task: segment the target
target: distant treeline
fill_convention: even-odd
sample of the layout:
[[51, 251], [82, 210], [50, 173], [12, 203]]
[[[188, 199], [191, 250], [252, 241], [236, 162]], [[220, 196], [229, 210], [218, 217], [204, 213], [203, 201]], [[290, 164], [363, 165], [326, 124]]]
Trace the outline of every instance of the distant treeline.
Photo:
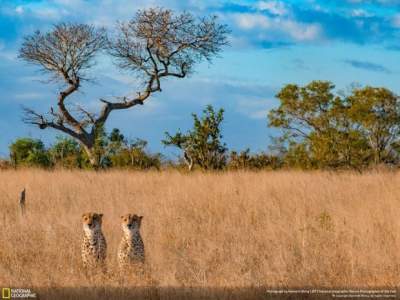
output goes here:
[[[386, 88], [364, 87], [354, 87], [348, 92], [335, 93], [333, 84], [325, 81], [314, 81], [303, 87], [292, 84], [286, 86], [276, 95], [280, 103], [278, 108], [271, 110], [268, 115], [268, 126], [280, 129], [281, 134], [275, 137], [267, 152], [251, 153], [249, 149], [240, 152], [228, 150], [222, 140], [221, 129], [224, 113], [223, 108], [217, 111], [210, 105], [205, 108], [202, 116], [193, 115], [193, 128], [185, 133], [179, 132], [172, 134], [167, 132], [162, 144], [176, 147], [183, 152], [178, 162], [168, 160], [159, 153], [149, 153], [146, 149], [147, 142], [141, 139], [129, 140], [117, 129], [113, 129], [108, 135], [102, 127], [97, 131], [94, 149], [97, 162], [101, 168], [159, 169], [164, 168], [195, 168], [207, 170], [242, 169], [269, 169], [290, 168], [313, 169], [353, 169], [360, 170], [379, 165], [397, 166], [400, 162], [400, 97]], [[70, 138], [59, 136], [51, 147], [46, 148], [41, 140], [21, 137], [11, 144], [9, 161], [3, 162], [3, 166], [52, 168], [56, 167], [88, 169], [93, 167], [82, 145]]]

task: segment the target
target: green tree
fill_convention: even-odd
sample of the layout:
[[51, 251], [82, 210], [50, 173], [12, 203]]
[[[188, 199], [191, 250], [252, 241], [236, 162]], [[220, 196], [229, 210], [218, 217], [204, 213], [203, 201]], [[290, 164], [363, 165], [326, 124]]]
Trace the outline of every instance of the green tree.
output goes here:
[[201, 168], [206, 170], [213, 169], [211, 170], [222, 169], [226, 163], [226, 153], [227, 149], [221, 141], [222, 138], [220, 126], [223, 120], [224, 109], [220, 109], [217, 113], [210, 104], [203, 111], [203, 116], [199, 118], [196, 114], [192, 114], [194, 122], [193, 129], [184, 134], [177, 132], [174, 136], [166, 132], [166, 139], [161, 142], [167, 146], [175, 146], [182, 150], [184, 159], [190, 171], [194, 167], [192, 166], [197, 165]]
[[162, 155], [158, 153], [156, 154], [151, 154], [146, 151], [147, 141], [140, 139], [129, 140], [121, 139], [123, 136], [116, 132], [115, 133], [114, 137], [119, 137], [116, 139], [112, 139], [114, 143], [118, 143], [121, 147], [113, 147], [114, 150], [110, 158], [113, 167], [125, 168], [129, 168], [142, 170], [154, 168], [159, 169], [161, 168], [162, 160]]
[[123, 145], [125, 141], [125, 138], [118, 128], [114, 128], [109, 135], [108, 139], [109, 139], [110, 144], [113, 144], [113, 148], [115, 148], [117, 149]]
[[51, 162], [49, 154], [45, 148], [43, 142], [37, 139], [27, 138], [20, 138], [13, 142], [10, 146], [10, 158], [12, 162], [15, 166], [25, 166], [46, 167], [46, 168], [51, 166]]
[[373, 158], [375, 164], [394, 162], [398, 161], [398, 151], [400, 127], [400, 98], [388, 89], [384, 88], [365, 87], [363, 88], [354, 89], [352, 94], [349, 98], [350, 106], [350, 116], [354, 124], [367, 139]]
[[[92, 160], [92, 164], [95, 169], [100, 168], [106, 168], [111, 166], [111, 164], [109, 156], [109, 138], [104, 127], [104, 125], [96, 127], [95, 134], [94, 145], [92, 151], [92, 157], [87, 156], [89, 157], [87, 158]], [[93, 162], [93, 158], [95, 159], [94, 164]]]
[[333, 93], [334, 85], [325, 81], [314, 81], [303, 87], [291, 84], [286, 86], [278, 93], [277, 97], [280, 101], [280, 107], [269, 112], [269, 125], [283, 130], [283, 137], [287, 148], [285, 161], [290, 166], [309, 168], [354, 168], [359, 169], [369, 164], [370, 154], [367, 137], [360, 125], [354, 122], [353, 103], [350, 97], [342, 97]]
[[71, 138], [61, 136], [57, 136], [55, 144], [49, 149], [50, 154], [54, 164], [61, 167], [66, 168], [82, 168], [87, 167], [91, 164], [86, 158], [84, 152], [78, 142]]

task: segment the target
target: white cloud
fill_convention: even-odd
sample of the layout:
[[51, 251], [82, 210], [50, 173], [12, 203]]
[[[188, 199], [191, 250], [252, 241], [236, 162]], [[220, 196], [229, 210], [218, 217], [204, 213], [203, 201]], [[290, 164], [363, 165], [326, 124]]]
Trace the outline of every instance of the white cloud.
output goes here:
[[315, 3], [312, 3], [311, 6], [313, 10], [320, 12], [329, 13], [329, 9], [328, 9], [324, 7], [319, 4]]
[[273, 18], [260, 14], [254, 14], [245, 13], [241, 14], [235, 14], [235, 20], [239, 28], [246, 30], [256, 29], [261, 30], [262, 36], [266, 37], [270, 34], [283, 33], [293, 39], [297, 41], [309, 41], [314, 40], [318, 38], [322, 35], [322, 27], [318, 24], [308, 24], [299, 22], [295, 20], [284, 18]]
[[41, 19], [48, 20], [57, 20], [61, 18], [62, 16], [67, 14], [65, 10], [61, 10], [54, 8], [38, 8], [40, 9], [35, 9], [32, 11], [35, 16]]
[[311, 41], [316, 39], [321, 36], [322, 30], [319, 24], [305, 24], [290, 20], [285, 20], [277, 23], [282, 25], [282, 30], [289, 34], [293, 39], [300, 41]]
[[15, 9], [15, 11], [18, 15], [22, 15], [24, 13], [24, 9], [23, 6], [19, 5], [21, 6], [17, 6]]
[[256, 6], [259, 10], [263, 11], [264, 10], [269, 12], [272, 14], [282, 16], [282, 15], [286, 15], [288, 12], [288, 11], [285, 4], [283, 2], [279, 1], [259, 1]]
[[118, 82], [123, 84], [127, 84], [131, 85], [134, 84], [138, 84], [139, 80], [138, 80], [134, 77], [127, 75], [122, 74], [114, 72], [109, 72], [106, 76]]
[[394, 16], [392, 23], [394, 27], [399, 28], [400, 28], [400, 14], [398, 14]]
[[266, 108], [265, 110], [261, 110], [257, 111], [254, 112], [249, 114], [249, 117], [253, 119], [266, 119], [268, 111]]
[[80, 7], [83, 5], [83, 1], [81, 0], [52, 0], [56, 3], [64, 6], [71, 7], [79, 8]]
[[43, 80], [43, 77], [36, 75], [32, 76], [23, 76], [18, 78], [17, 80], [22, 83], [28, 83], [35, 82], [33, 81], [39, 82]]
[[271, 99], [263, 99], [252, 97], [247, 96], [243, 96], [238, 99], [237, 104], [237, 111], [251, 119], [266, 119], [268, 110], [271, 108], [271, 104], [275, 102]]
[[17, 57], [17, 53], [6, 49], [6, 46], [4, 41], [2, 40], [0, 40], [0, 58], [8, 60], [15, 60]]
[[354, 9], [351, 13], [352, 16], [355, 17], [370, 17], [374, 15], [370, 13], [363, 9]]
[[357, 4], [366, 3], [370, 3], [387, 4], [396, 4], [400, 3], [400, 1], [398, 0], [348, 0], [348, 2]]
[[24, 5], [19, 5], [15, 7], [10, 7], [5, 9], [4, 12], [9, 15], [24, 17], [28, 16], [32, 16], [37, 19], [53, 21], [59, 20], [68, 15], [70, 15], [66, 8], [59, 6], [47, 6], [42, 4], [34, 3], [28, 3]]
[[15, 52], [7, 51], [1, 51], [0, 54], [0, 58], [3, 58], [8, 60], [13, 61], [17, 59], [17, 54]]
[[44, 95], [39, 93], [33, 92], [25, 92], [23, 93], [15, 94], [15, 99], [20, 100], [33, 100], [42, 98]]
[[252, 29], [256, 27], [267, 28], [271, 27], [271, 22], [269, 17], [259, 14], [241, 13], [243, 14], [237, 14], [236, 17], [236, 21], [238, 26], [243, 29]]

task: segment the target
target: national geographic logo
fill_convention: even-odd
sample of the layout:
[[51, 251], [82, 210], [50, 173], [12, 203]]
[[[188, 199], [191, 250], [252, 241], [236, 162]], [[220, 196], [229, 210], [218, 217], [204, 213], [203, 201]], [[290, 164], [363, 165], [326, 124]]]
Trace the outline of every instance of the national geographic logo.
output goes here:
[[32, 289], [18, 288], [2, 288], [2, 299], [18, 299], [16, 298], [23, 299], [30, 298], [32, 299], [37, 298], [36, 293], [34, 293], [30, 290]]
[[11, 289], [9, 288], [2, 288], [2, 299], [11, 299]]

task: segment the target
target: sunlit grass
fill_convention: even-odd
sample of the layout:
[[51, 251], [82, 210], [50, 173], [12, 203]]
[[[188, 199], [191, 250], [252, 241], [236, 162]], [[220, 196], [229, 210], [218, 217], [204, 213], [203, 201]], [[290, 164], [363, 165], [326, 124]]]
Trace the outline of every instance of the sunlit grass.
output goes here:
[[[367, 287], [398, 286], [400, 281], [400, 173], [339, 174], [318, 172], [244, 172], [183, 174], [176, 172], [131, 172], [113, 171], [104, 173], [70, 171], [11, 170], [0, 172], [0, 240], [0, 286], [60, 287], [105, 286], [112, 287], [146, 285], [162, 286], [231, 287], [266, 286], [282, 287], [313, 286], [336, 287], [350, 286]], [[116, 251], [121, 235], [118, 216], [130, 212], [143, 215], [142, 234], [146, 246], [147, 270], [150, 275], [145, 278], [117, 273]], [[94, 278], [88, 278], [83, 274], [80, 261], [81, 214], [89, 211], [104, 212], [103, 230], [108, 243], [108, 273]], [[22, 218], [18, 204], [19, 192], [26, 187], [26, 214]]]

